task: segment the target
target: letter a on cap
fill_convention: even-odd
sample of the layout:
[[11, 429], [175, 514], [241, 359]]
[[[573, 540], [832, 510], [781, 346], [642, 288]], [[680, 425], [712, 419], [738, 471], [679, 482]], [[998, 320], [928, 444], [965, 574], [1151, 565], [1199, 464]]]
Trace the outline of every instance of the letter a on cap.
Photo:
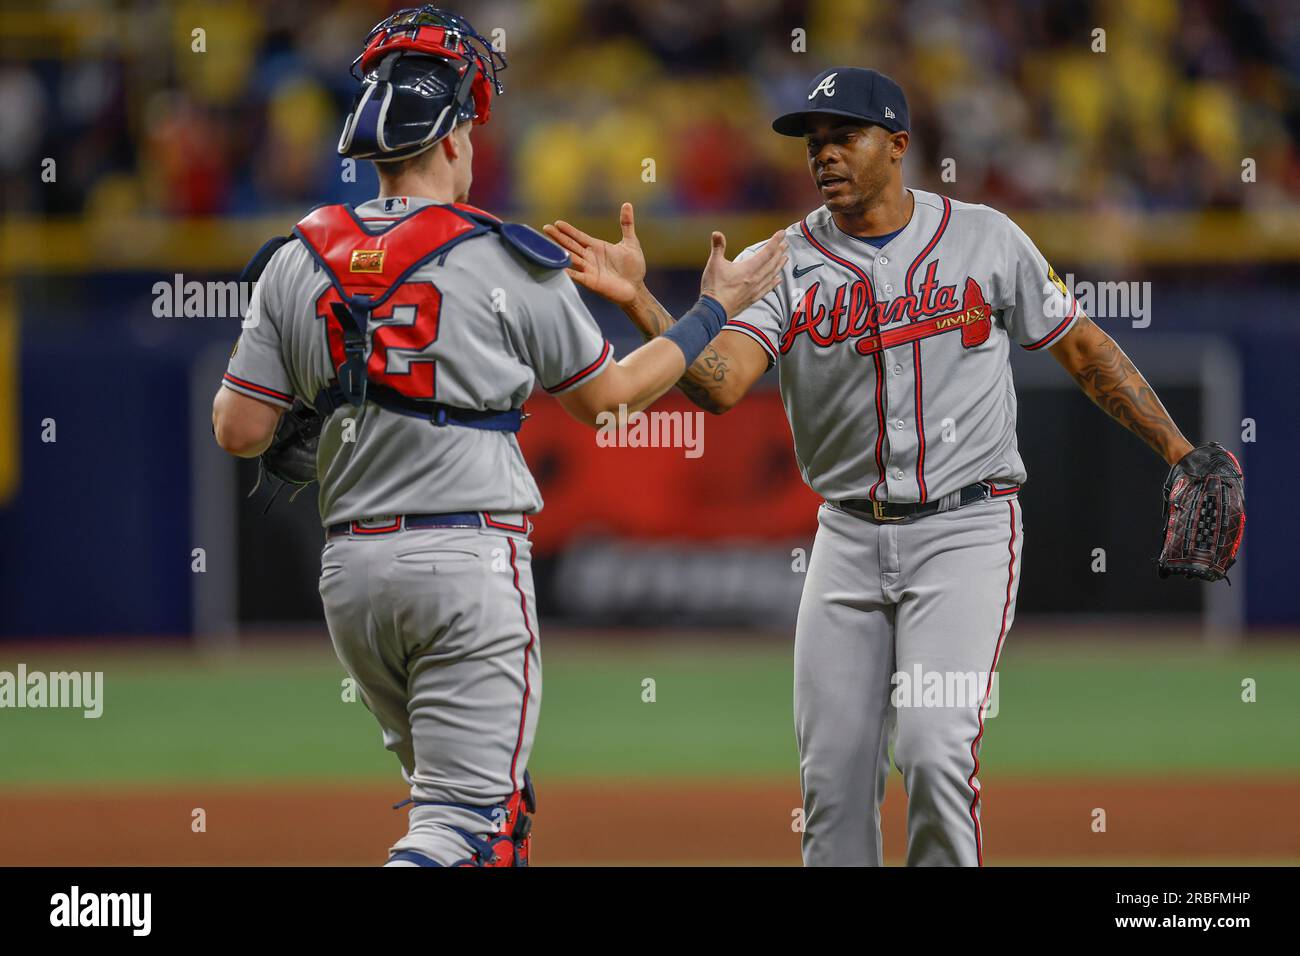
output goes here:
[[829, 97], [834, 96], [835, 92], [834, 85], [837, 73], [831, 73], [820, 82], [808, 95], [808, 100], [812, 100], [819, 92], [824, 94]]

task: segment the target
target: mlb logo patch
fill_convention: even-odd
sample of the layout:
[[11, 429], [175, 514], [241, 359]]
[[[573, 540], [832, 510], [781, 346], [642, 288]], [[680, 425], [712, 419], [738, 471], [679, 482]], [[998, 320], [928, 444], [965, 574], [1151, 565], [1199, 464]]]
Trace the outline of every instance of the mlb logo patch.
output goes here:
[[409, 201], [409, 197], [390, 197], [383, 200], [383, 209], [385, 213], [394, 213], [401, 214], [408, 211]]

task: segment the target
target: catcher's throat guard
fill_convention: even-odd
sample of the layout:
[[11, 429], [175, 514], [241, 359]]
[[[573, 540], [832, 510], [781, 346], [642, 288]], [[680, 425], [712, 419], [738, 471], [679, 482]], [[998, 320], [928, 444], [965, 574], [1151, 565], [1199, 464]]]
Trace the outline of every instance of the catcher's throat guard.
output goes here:
[[507, 65], [503, 56], [462, 17], [428, 5], [400, 10], [374, 27], [350, 70], [360, 84], [340, 137], [338, 151], [341, 155], [380, 162], [410, 158], [433, 146], [461, 122], [486, 123], [490, 117], [492, 98], [503, 90], [497, 75]]

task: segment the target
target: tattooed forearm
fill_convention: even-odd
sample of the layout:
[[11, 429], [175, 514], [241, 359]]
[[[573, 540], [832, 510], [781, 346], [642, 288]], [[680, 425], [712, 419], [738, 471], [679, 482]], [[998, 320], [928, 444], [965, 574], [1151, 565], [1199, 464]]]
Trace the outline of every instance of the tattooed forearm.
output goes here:
[[720, 352], [714, 345], [709, 345], [677, 383], [682, 392], [696, 405], [711, 413], [720, 414], [727, 409], [711, 394], [711, 389], [723, 387], [730, 368], [730, 357]]
[[1053, 353], [1087, 395], [1111, 417], [1141, 438], [1170, 465], [1182, 458], [1192, 447], [1176, 426], [1151, 386], [1110, 336], [1083, 317], [1062, 343], [1052, 349]]
[[[731, 364], [729, 356], [719, 352], [714, 345], [710, 345], [689, 368], [677, 384], [681, 391], [698, 407], [715, 414], [722, 414], [726, 409], [711, 392], [724, 386]], [[637, 327], [645, 340], [649, 341], [668, 330], [677, 321], [648, 291], [623, 309]]]
[[675, 323], [675, 319], [647, 289], [642, 295], [624, 307], [624, 311], [641, 333], [646, 342], [662, 334]]

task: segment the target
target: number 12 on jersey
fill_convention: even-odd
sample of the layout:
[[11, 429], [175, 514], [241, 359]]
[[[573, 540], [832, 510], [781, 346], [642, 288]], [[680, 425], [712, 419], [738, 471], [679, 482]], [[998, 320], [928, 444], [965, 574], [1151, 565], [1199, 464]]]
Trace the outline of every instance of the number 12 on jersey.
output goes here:
[[[435, 400], [436, 378], [436, 362], [427, 354], [438, 338], [442, 300], [442, 293], [431, 282], [407, 282], [398, 287], [382, 307], [371, 314], [369, 328], [370, 353], [367, 365], [367, 374], [370, 382], [388, 387], [411, 399]], [[330, 357], [336, 376], [345, 361], [343, 330], [333, 313], [333, 305], [343, 301], [332, 285], [316, 302], [316, 316], [324, 321]]]

